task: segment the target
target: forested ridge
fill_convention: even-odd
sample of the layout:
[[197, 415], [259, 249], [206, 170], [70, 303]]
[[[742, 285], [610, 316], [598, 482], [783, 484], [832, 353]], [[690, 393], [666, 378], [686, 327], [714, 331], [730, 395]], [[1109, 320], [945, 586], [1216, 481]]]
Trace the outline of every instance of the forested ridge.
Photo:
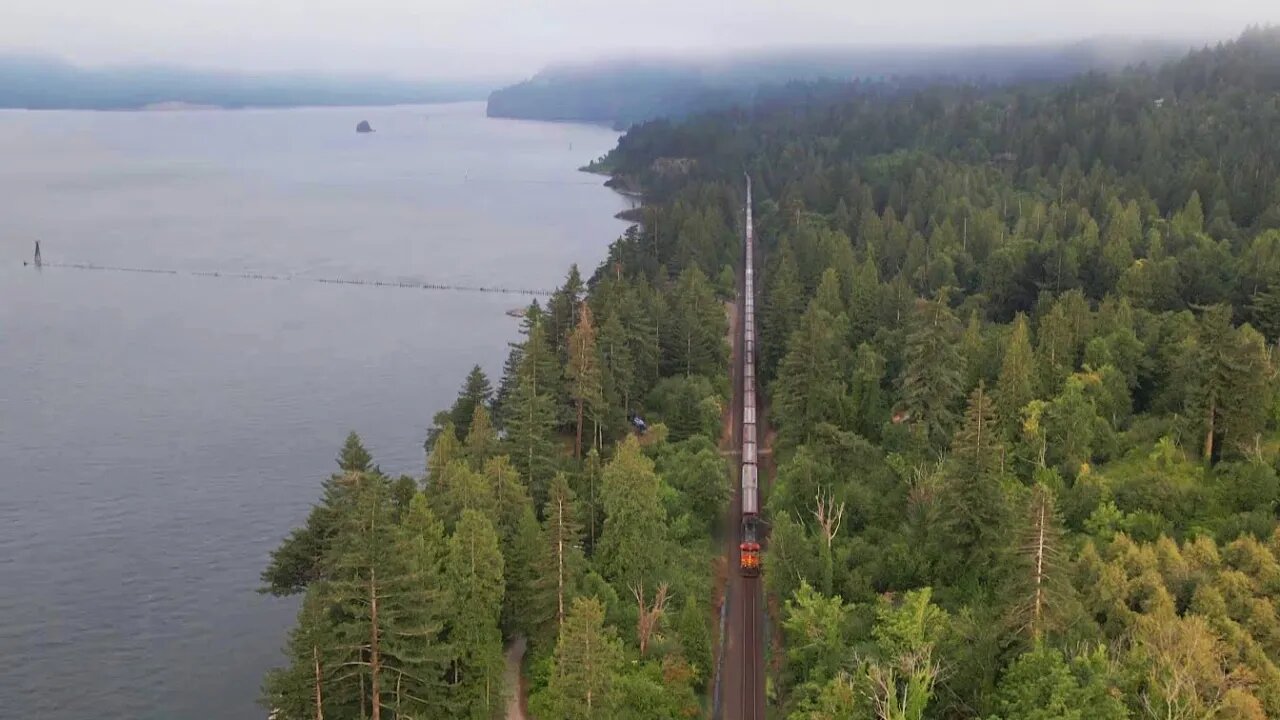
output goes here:
[[778, 474], [765, 502], [771, 527], [764, 577], [782, 613], [771, 695], [779, 715], [791, 718], [1259, 718], [1280, 716], [1280, 536], [1277, 532], [1280, 300], [1280, 151], [1272, 138], [1280, 122], [1280, 30], [1251, 28], [1236, 41], [1196, 52], [1167, 66], [1005, 89], [941, 87], [901, 94], [872, 83], [794, 87], [786, 99], [675, 123], [657, 121], [633, 129], [608, 161], [613, 168], [677, 203], [689, 188], [750, 172], [757, 190], [757, 224], [764, 250], [760, 363], [777, 437]]
[[[531, 714], [541, 719], [702, 717], [713, 661], [716, 529], [731, 488], [716, 441], [728, 390], [725, 310], [740, 253], [741, 172], [753, 175], [761, 255], [760, 364], [779, 470], [764, 499], [770, 534], [763, 574], [776, 611], [769, 700], [779, 718], [1260, 718], [1280, 716], [1280, 538], [1276, 523], [1280, 454], [1280, 146], [1280, 31], [1259, 29], [1166, 66], [1007, 88], [938, 87], [902, 92], [873, 83], [797, 85], [755, 106], [633, 128], [605, 162], [647, 192], [643, 222], [611, 246], [608, 260], [585, 282], [575, 270], [545, 307], [531, 306], [496, 389], [478, 368], [429, 432], [425, 476], [386, 478], [352, 435], [310, 518], [274, 554], [263, 580], [271, 593], [304, 595], [285, 667], [268, 676], [263, 701], [283, 718], [493, 717], [503, 708], [502, 641], [527, 635]], [[627, 420], [635, 411], [652, 424], [639, 436]]]

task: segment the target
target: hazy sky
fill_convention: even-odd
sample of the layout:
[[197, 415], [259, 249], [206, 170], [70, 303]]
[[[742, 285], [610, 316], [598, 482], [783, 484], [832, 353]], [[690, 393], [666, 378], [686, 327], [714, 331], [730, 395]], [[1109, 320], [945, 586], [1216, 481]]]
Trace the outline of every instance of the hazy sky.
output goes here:
[[521, 77], [548, 63], [640, 51], [681, 52], [812, 44], [995, 43], [1073, 39], [1101, 34], [1213, 39], [1234, 36], [1248, 23], [1280, 22], [1280, 1], [1244, 0], [731, 0], [461, 0], [0, 0], [0, 50], [54, 54], [85, 65], [154, 62], [249, 70], [302, 70], [372, 72], [431, 77]]

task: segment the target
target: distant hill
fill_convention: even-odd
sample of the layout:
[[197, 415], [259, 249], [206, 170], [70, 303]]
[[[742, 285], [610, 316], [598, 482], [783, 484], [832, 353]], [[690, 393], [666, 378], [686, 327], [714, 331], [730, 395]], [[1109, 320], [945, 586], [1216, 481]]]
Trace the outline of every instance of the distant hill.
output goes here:
[[281, 107], [307, 105], [375, 105], [483, 99], [487, 89], [479, 84], [405, 81], [373, 77], [329, 77], [305, 74], [254, 74], [197, 70], [164, 66], [144, 66], [105, 68], [84, 68], [46, 57], [0, 56], [0, 108], [61, 109], [136, 109], [151, 106]]
[[495, 91], [488, 97], [489, 116], [550, 120], [605, 122], [623, 126], [660, 116], [678, 117], [730, 104], [749, 101], [762, 87], [785, 84], [790, 81], [909, 78], [994, 83], [1063, 78], [1092, 70], [1111, 70], [1143, 62], [1162, 62], [1187, 52], [1192, 42], [1104, 38], [1059, 45], [995, 46], [948, 48], [901, 47], [891, 48], [853, 48], [771, 52], [709, 59], [625, 59], [591, 64], [548, 67], [527, 81]]

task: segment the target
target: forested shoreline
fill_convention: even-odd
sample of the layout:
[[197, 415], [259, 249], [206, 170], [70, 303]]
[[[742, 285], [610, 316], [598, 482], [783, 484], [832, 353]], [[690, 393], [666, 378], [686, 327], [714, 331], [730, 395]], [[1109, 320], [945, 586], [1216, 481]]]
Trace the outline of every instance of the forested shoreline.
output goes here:
[[[743, 169], [753, 177], [760, 251], [760, 373], [776, 438], [777, 476], [764, 501], [771, 530], [763, 576], [782, 616], [769, 699], [777, 716], [810, 720], [845, 718], [1263, 718], [1280, 716], [1280, 543], [1276, 515], [1280, 489], [1280, 146], [1280, 30], [1252, 28], [1237, 40], [1160, 67], [1008, 89], [944, 86], [902, 93], [872, 83], [799, 85], [756, 106], [633, 127], [604, 164], [647, 192], [643, 221], [610, 247], [609, 257], [585, 283], [575, 269], [546, 307], [531, 306], [496, 389], [477, 368], [428, 434], [425, 476], [385, 478], [353, 434], [306, 525], [286, 539], [262, 577], [271, 593], [304, 595], [285, 666], [267, 678], [264, 703], [284, 717], [492, 717], [503, 705], [502, 642], [519, 634], [529, 637], [530, 712], [539, 719], [704, 717], [712, 666], [715, 532], [730, 491], [728, 469], [715, 444], [729, 384], [724, 303], [735, 290]], [[637, 411], [653, 426], [638, 436], [628, 420]]]

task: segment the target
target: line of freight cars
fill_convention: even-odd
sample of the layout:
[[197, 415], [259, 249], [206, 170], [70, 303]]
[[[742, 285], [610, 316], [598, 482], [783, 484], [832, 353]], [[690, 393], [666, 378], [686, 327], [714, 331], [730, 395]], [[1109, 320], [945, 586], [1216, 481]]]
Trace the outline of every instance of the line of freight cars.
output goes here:
[[750, 177], [748, 175], [745, 218], [745, 263], [743, 333], [743, 381], [741, 476], [741, 508], [740, 573], [748, 578], [760, 575], [759, 508], [756, 383], [755, 379], [756, 357], [754, 270], [753, 244], [754, 236]]

